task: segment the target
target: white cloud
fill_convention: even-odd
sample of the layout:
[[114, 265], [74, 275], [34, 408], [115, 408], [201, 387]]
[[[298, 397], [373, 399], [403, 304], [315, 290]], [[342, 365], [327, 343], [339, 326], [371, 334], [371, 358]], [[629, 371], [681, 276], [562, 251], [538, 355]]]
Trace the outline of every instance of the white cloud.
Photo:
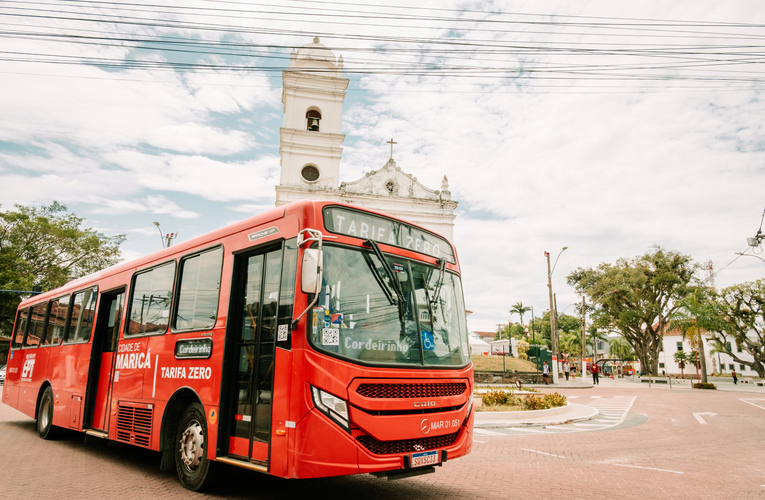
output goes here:
[[200, 214], [195, 212], [183, 209], [173, 202], [169, 200], [164, 196], [149, 196], [138, 200], [115, 200], [92, 197], [85, 201], [100, 206], [90, 211], [93, 213], [116, 215], [121, 214], [146, 212], [154, 214], [166, 214], [176, 218], [187, 219], [193, 219], [198, 218]]

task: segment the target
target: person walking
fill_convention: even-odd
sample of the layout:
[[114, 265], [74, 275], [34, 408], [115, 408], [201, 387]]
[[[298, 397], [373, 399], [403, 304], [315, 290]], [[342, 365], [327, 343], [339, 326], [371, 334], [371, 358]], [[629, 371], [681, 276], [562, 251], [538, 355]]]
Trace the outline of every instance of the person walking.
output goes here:
[[593, 364], [591, 370], [592, 375], [593, 379], [593, 384], [595, 385], [599, 385], [599, 377], [598, 372], [599, 374], [599, 368], [597, 364]]
[[565, 360], [563, 365], [563, 369], [566, 381], [570, 380], [569, 379], [570, 371], [570, 362], [567, 360]]
[[543, 363], [543, 379], [545, 384], [549, 386], [549, 367], [546, 362], [545, 360]]
[[734, 369], [731, 374], [733, 379], [734, 385], [737, 384], [737, 375]]

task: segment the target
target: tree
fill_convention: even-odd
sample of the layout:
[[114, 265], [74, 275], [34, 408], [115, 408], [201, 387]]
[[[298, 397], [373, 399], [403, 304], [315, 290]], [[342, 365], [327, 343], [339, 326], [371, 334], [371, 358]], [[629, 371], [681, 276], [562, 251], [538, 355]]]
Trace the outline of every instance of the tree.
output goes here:
[[[722, 325], [713, 301], [714, 290], [704, 287], [700, 287], [693, 290], [685, 297], [678, 301], [680, 307], [670, 316], [671, 328], [677, 328], [682, 332], [683, 338], [688, 338], [699, 351], [698, 362], [700, 367], [702, 383], [707, 383], [706, 360], [704, 352], [703, 333], [720, 329]], [[694, 359], [693, 364], [697, 364]]]
[[610, 341], [609, 348], [609, 355], [615, 358], [629, 361], [633, 361], [637, 359], [631, 346], [623, 337], [618, 337]]
[[[722, 324], [719, 332], [712, 332], [712, 340], [716, 350], [727, 354], [739, 363], [751, 367], [761, 378], [765, 378], [765, 280], [760, 279], [754, 282], [748, 282], [728, 287], [721, 292], [716, 302], [717, 315]], [[734, 343], [739, 348], [753, 357], [752, 361], [741, 358], [732, 347]]]
[[681, 370], [681, 378], [684, 378], [684, 369], [688, 361], [688, 356], [684, 351], [680, 350], [680, 351], [675, 352], [674, 357], [675, 362], [676, 362]]
[[[536, 335], [535, 337], [538, 344], [545, 344], [550, 347], [551, 331], [549, 311], [546, 311], [540, 320], [536, 322]], [[558, 314], [558, 328], [561, 334], [564, 332], [581, 331], [581, 320], [576, 317], [563, 314]]]
[[575, 356], [581, 356], [581, 329], [577, 330], [561, 331], [560, 336], [560, 347], [562, 352]]
[[567, 277], [568, 283], [576, 288], [578, 292], [586, 294], [597, 306], [594, 316], [594, 322], [597, 326], [618, 330], [633, 348], [644, 369], [656, 373], [658, 369], [659, 356], [662, 340], [670, 315], [680, 307], [677, 302], [694, 288], [695, 281], [694, 274], [700, 267], [690, 257], [677, 252], [667, 251], [657, 246], [645, 254], [629, 260], [620, 257], [615, 264], [603, 263], [594, 268], [578, 269]]
[[607, 335], [599, 331], [597, 327], [593, 325], [588, 330], [589, 337], [592, 344], [592, 352], [593, 362], [595, 361], [597, 352], [597, 341], [608, 342]]
[[[73, 279], [85, 276], [115, 264], [121, 259], [119, 246], [126, 238], [122, 235], [108, 237], [89, 228], [81, 228], [83, 219], [67, 211], [67, 207], [54, 201], [50, 206], [37, 208], [15, 205], [15, 211], [0, 212], [0, 290], [30, 290], [38, 284], [44, 290], [60, 286]], [[0, 335], [10, 337], [16, 309], [22, 297], [18, 294], [0, 293]]]
[[521, 340], [516, 344], [516, 348], [518, 352], [519, 358], [520, 359], [527, 360], [528, 358], [527, 352], [529, 348], [529, 344], [525, 340]]
[[512, 314], [518, 314], [520, 318], [520, 324], [523, 325], [523, 315], [527, 312], [531, 311], [531, 307], [524, 307], [522, 302], [518, 302], [514, 305], [513, 305], [509, 312]]

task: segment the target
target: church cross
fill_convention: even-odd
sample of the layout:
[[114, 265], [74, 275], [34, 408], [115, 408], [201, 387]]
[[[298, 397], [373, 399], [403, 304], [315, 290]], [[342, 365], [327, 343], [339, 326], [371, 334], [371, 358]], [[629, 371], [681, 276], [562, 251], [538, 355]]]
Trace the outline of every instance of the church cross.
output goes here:
[[391, 151], [390, 160], [393, 160], [392, 154], [393, 152], [393, 145], [398, 143], [393, 141], [393, 138], [391, 138], [391, 140], [385, 142], [391, 144]]

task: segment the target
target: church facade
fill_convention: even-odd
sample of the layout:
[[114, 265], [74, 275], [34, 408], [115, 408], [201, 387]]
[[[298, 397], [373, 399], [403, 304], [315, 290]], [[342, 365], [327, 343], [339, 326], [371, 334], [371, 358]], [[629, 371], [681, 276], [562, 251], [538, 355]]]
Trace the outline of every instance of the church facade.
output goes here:
[[425, 227], [453, 241], [453, 232], [457, 202], [452, 200], [446, 176], [438, 190], [428, 188], [398, 166], [393, 158], [393, 139], [387, 142], [391, 144], [391, 155], [387, 162], [378, 169], [369, 171], [364, 177], [350, 182], [341, 181], [340, 170], [342, 147], [345, 135], [341, 133], [343, 103], [349, 80], [344, 77], [342, 56], [337, 60], [333, 52], [315, 38], [312, 42], [292, 52], [288, 69], [283, 72], [283, 102], [284, 125], [280, 130], [280, 150], [281, 166], [280, 183], [276, 187], [276, 207], [301, 199], [332, 200], [378, 210]]

